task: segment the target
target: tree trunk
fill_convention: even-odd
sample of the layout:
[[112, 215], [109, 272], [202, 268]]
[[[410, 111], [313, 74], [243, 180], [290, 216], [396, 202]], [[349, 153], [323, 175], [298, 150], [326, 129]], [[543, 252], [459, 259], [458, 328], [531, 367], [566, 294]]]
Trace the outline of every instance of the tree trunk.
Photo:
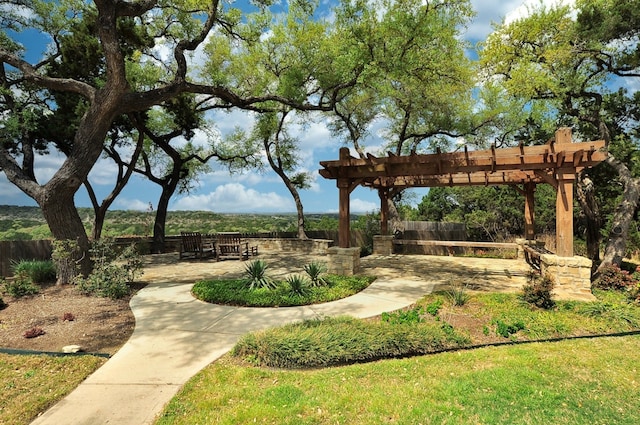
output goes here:
[[[71, 257], [71, 261], [76, 262], [79, 266], [80, 273], [86, 276], [91, 272], [91, 260], [89, 256], [89, 252], [90, 244], [80, 216], [75, 206], [73, 199], [75, 191], [68, 193], [64, 193], [56, 192], [56, 198], [48, 197], [44, 200], [39, 202], [43, 215], [50, 229], [53, 236], [56, 240], [72, 240], [77, 242], [79, 248], [79, 252], [76, 258]], [[74, 276], [67, 270], [69, 265], [63, 265], [67, 273], [60, 274], [57, 284], [67, 284], [71, 283]]]
[[298, 191], [294, 187], [289, 189], [294, 199], [296, 205], [297, 213], [297, 234], [298, 239], [305, 240], [309, 238], [306, 234], [305, 229], [304, 223], [305, 224], [304, 216], [303, 207]]
[[600, 248], [601, 240], [600, 229], [602, 228], [603, 222], [597, 201], [594, 195], [594, 185], [592, 181], [581, 172], [577, 182], [577, 198], [585, 216], [587, 253], [588, 258], [592, 260], [592, 274], [595, 272], [600, 262]]
[[604, 266], [614, 264], [619, 266], [624, 257], [630, 224], [633, 220], [634, 214], [640, 199], [640, 178], [634, 178], [626, 165], [625, 165], [610, 155], [605, 161], [616, 170], [624, 188], [622, 200], [616, 208], [611, 223], [611, 229], [603, 257], [603, 260], [597, 270], [598, 274]]
[[[153, 232], [152, 253], [158, 254], [164, 252], [165, 244], [166, 221], [169, 202], [176, 189], [179, 178], [171, 178], [162, 185], [162, 191], [158, 203], [156, 211]], [[179, 167], [178, 169], [178, 176], [179, 174]]]

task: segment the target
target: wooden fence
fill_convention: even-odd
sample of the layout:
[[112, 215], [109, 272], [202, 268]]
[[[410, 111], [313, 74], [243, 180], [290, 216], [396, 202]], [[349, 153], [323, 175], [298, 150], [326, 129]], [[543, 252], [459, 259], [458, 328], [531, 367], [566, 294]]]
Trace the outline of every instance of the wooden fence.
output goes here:
[[[401, 223], [404, 229], [398, 236], [398, 240], [421, 241], [466, 241], [466, 229], [464, 223], [447, 223], [435, 222], [413, 221], [406, 221]], [[449, 247], [433, 244], [429, 245], [413, 244], [404, 244], [400, 243], [395, 245], [395, 252], [401, 254], [417, 254], [440, 255], [448, 255], [450, 251]], [[456, 247], [455, 252], [461, 249]]]
[[0, 276], [8, 277], [12, 275], [11, 267], [13, 262], [24, 260], [46, 260], [51, 259], [52, 247], [52, 242], [49, 240], [30, 240], [28, 241], [0, 241]]

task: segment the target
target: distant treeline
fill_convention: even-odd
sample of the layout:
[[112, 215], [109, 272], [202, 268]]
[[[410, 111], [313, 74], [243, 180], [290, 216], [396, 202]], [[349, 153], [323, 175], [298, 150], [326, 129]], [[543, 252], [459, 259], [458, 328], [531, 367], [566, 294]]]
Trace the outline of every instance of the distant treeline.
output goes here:
[[[166, 235], [176, 235], [183, 231], [199, 231], [203, 233], [212, 233], [230, 231], [253, 233], [262, 232], [296, 232], [297, 215], [293, 213], [271, 214], [222, 214], [204, 211], [169, 211], [166, 224]], [[51, 233], [38, 207], [0, 205], [0, 240], [34, 240], [51, 238]], [[103, 232], [103, 236], [152, 236], [155, 216], [155, 212], [113, 210], [107, 213]], [[306, 230], [338, 230], [338, 214], [306, 214]], [[79, 213], [88, 232], [92, 229], [94, 214], [92, 208], [78, 208]], [[358, 223], [364, 217], [355, 215], [351, 218]]]

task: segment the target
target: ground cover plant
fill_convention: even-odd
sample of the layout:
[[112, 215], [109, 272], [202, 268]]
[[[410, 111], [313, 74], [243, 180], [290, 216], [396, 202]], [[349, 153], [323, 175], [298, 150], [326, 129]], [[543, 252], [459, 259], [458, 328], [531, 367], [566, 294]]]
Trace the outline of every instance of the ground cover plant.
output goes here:
[[7, 424], [28, 424], [40, 414], [73, 389], [91, 373], [105, 362], [104, 358], [93, 356], [78, 356], [56, 357], [44, 355], [12, 355], [0, 353], [0, 423]]
[[442, 351], [446, 349], [462, 347], [470, 343], [468, 338], [455, 332], [451, 327], [444, 323], [432, 323], [416, 327], [410, 320], [402, 323], [382, 321], [364, 321], [348, 317], [339, 317], [320, 320], [310, 320], [265, 331], [251, 333], [242, 338], [234, 348], [232, 354], [263, 366], [288, 368], [321, 367], [375, 360], [383, 358], [401, 357]]
[[274, 289], [261, 287], [252, 289], [248, 287], [245, 279], [234, 279], [208, 280], [196, 282], [192, 290], [193, 295], [197, 298], [206, 302], [231, 305], [259, 307], [278, 307], [306, 305], [332, 301], [344, 298], [359, 292], [371, 284], [374, 278], [369, 276], [352, 276], [326, 275], [325, 279], [328, 283], [324, 286], [307, 286], [301, 295], [298, 291], [292, 291], [290, 284], [285, 280], [278, 282]]
[[524, 301], [526, 294], [473, 294], [462, 305], [446, 291], [425, 296], [416, 305], [396, 312], [384, 313], [378, 318], [362, 321], [350, 318], [311, 320], [245, 335], [233, 350], [234, 354], [255, 364], [272, 367], [317, 367], [439, 352], [455, 348], [492, 344], [628, 332], [640, 329], [640, 307], [629, 302], [623, 292], [599, 291], [597, 301], [591, 302], [557, 301], [555, 309], [541, 308]]
[[376, 278], [369, 276], [347, 276], [323, 274], [325, 269], [320, 263], [311, 263], [304, 266], [305, 275], [294, 273], [278, 281], [268, 276], [268, 264], [262, 260], [255, 260], [246, 264], [243, 278], [208, 280], [196, 282], [192, 290], [193, 295], [200, 300], [211, 303], [255, 307], [278, 307], [308, 305], [332, 301], [345, 298], [359, 292], [371, 284]]

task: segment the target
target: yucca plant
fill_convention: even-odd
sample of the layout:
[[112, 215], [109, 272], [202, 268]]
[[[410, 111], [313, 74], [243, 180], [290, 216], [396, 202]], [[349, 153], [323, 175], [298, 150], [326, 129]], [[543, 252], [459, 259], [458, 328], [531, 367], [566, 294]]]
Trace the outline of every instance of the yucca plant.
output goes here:
[[267, 263], [262, 260], [255, 260], [246, 264], [245, 269], [245, 280], [247, 285], [250, 290], [261, 288], [273, 289], [276, 287], [276, 283], [265, 274], [268, 267]]
[[452, 288], [447, 291], [447, 295], [453, 306], [464, 306], [470, 298], [470, 295], [466, 291], [466, 287], [461, 284], [455, 284]]
[[293, 295], [297, 295], [303, 297], [307, 295], [309, 291], [309, 281], [304, 276], [300, 275], [292, 275], [286, 278], [286, 282], [290, 288], [290, 293]]
[[304, 265], [304, 270], [309, 277], [312, 285], [317, 287], [318, 286], [323, 286], [327, 284], [326, 280], [320, 275], [327, 271], [327, 268], [325, 264], [320, 262], [315, 261], [308, 264]]

